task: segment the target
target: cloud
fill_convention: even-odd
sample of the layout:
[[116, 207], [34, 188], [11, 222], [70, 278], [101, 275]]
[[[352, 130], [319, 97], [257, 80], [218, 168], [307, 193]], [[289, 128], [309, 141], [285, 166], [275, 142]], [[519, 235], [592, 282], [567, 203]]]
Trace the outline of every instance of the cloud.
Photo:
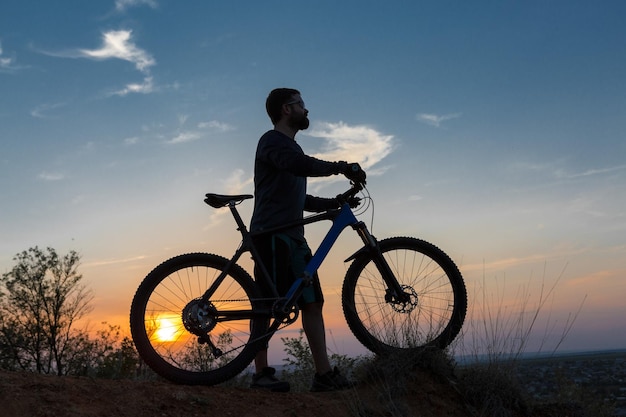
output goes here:
[[140, 138], [136, 136], [132, 137], [129, 137], [125, 138], [123, 142], [124, 142], [125, 145], [130, 146], [137, 144], [140, 140]]
[[131, 30], [113, 30], [102, 33], [102, 45], [97, 49], [81, 49], [62, 52], [58, 52], [40, 51], [46, 55], [64, 58], [85, 58], [100, 61], [112, 59], [117, 59], [129, 62], [139, 71], [145, 76], [142, 83], [129, 83], [124, 88], [108, 94], [108, 96], [116, 95], [123, 96], [132, 93], [148, 94], [155, 90], [150, 70], [152, 66], [156, 65], [156, 61], [151, 54], [140, 48], [134, 43]]
[[561, 171], [557, 172], [557, 176], [561, 178], [565, 178], [570, 179], [600, 175], [613, 172], [625, 170], [626, 169], [626, 165], [615, 166], [611, 167], [595, 169], [590, 169], [581, 173], [567, 174]]
[[51, 117], [47, 113], [58, 108], [62, 107], [66, 105], [66, 103], [56, 103], [52, 104], [44, 104], [36, 106], [30, 113], [32, 117], [45, 119]]
[[206, 122], [202, 122], [198, 124], [198, 128], [203, 129], [210, 129], [214, 131], [223, 132], [231, 131], [234, 130], [234, 127], [228, 124], [221, 122], [213, 120], [213, 121]]
[[143, 83], [135, 83], [127, 84], [125, 88], [111, 93], [108, 95], [113, 95], [124, 96], [130, 93], [136, 93], [147, 94], [152, 93], [155, 89], [153, 84], [152, 77], [145, 77]]
[[556, 160], [541, 163], [533, 162], [518, 161], [510, 165], [510, 169], [515, 172], [519, 172], [526, 176], [529, 172], [551, 177], [558, 181], [580, 180], [588, 178], [612, 174], [613, 175], [619, 175], [626, 170], [626, 164], [597, 168], [593, 168], [580, 172], [574, 172], [564, 166], [568, 163], [567, 158], [560, 158]]
[[90, 267], [97, 267], [111, 265], [128, 263], [133, 262], [140, 260], [146, 259], [148, 257], [144, 255], [140, 255], [135, 257], [116, 259], [102, 260], [96, 260], [88, 262], [81, 266], [86, 268]]
[[180, 125], [184, 125], [189, 118], [189, 115], [184, 115], [178, 115], [178, 121]]
[[154, 58], [147, 52], [136, 46], [132, 41], [132, 30], [119, 30], [115, 31], [104, 32], [102, 37], [103, 45], [98, 49], [93, 50], [85, 49], [80, 49], [78, 54], [82, 57], [98, 60], [119, 59], [133, 63], [138, 70], [144, 73], [149, 73], [149, 68], [157, 63]]
[[442, 115], [431, 114], [425, 113], [421, 113], [416, 116], [419, 121], [436, 127], [440, 127], [443, 122], [449, 120], [457, 118], [461, 116], [461, 113], [457, 113]]
[[65, 175], [60, 173], [53, 173], [43, 172], [39, 174], [38, 178], [45, 181], [59, 181], [65, 179]]
[[[175, 137], [166, 142], [169, 144], [177, 144], [191, 142], [203, 138], [208, 134], [216, 132], [218, 133], [222, 133], [234, 130], [235, 128], [229, 124], [213, 120], [212, 121], [199, 123], [196, 130], [190, 130], [178, 132]], [[189, 117], [184, 115], [179, 117], [179, 123], [183, 126]]]
[[16, 64], [15, 58], [11, 57], [7, 57], [4, 53], [1, 41], [0, 43], [0, 72], [10, 72], [15, 71], [22, 68], [22, 67]]
[[166, 143], [173, 144], [177, 144], [191, 142], [199, 139], [203, 136], [200, 132], [196, 131], [184, 131], [186, 132], [181, 132], [179, 133], [173, 138]]
[[[12, 64], [13, 60], [12, 58], [3, 58], [0, 56], [0, 68], [7, 69], [11, 69]], [[0, 54], [1, 56], [1, 52], [2, 52], [0, 48]]]
[[125, 12], [128, 8], [146, 5], [154, 9], [156, 9], [158, 6], [157, 2], [153, 0], [115, 0], [115, 10], [119, 12]]
[[243, 192], [247, 187], [253, 183], [253, 178], [248, 176], [246, 178], [244, 170], [240, 169], [235, 169], [228, 178], [223, 181], [223, 188], [227, 193], [232, 194], [238, 194]]
[[322, 151], [312, 156], [320, 159], [334, 161], [342, 160], [352, 162], [357, 162], [366, 170], [377, 164], [393, 151], [394, 145], [392, 135], [385, 135], [370, 127], [362, 125], [351, 126], [343, 122], [333, 123], [324, 122], [316, 124], [312, 130], [304, 133], [309, 136], [321, 138], [325, 140]]
[[15, 59], [11, 58], [3, 57], [3, 53], [2, 44], [0, 41], [0, 68], [10, 69]]

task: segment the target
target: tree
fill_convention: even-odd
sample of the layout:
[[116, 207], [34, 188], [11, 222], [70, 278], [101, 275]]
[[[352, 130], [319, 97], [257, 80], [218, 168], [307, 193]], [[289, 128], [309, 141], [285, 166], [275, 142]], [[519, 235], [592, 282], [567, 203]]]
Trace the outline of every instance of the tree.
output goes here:
[[41, 249], [34, 247], [20, 253], [13, 258], [16, 264], [11, 271], [2, 275], [0, 285], [0, 364], [10, 368], [36, 371], [42, 373], [67, 374], [66, 365], [69, 357], [72, 353], [72, 344], [76, 342], [75, 326], [77, 321], [83, 317], [91, 310], [90, 303], [93, 298], [92, 293], [80, 282], [83, 276], [76, 271], [81, 257], [74, 250], [63, 256], [59, 256], [53, 248]]
[[132, 339], [123, 336], [119, 325], [113, 325], [103, 322], [104, 327], [97, 331], [95, 337], [91, 338], [84, 332], [78, 331], [73, 338], [71, 348], [67, 350], [65, 365], [66, 374], [84, 376], [104, 378], [132, 378], [137, 375], [139, 363], [139, 357], [135, 349]]

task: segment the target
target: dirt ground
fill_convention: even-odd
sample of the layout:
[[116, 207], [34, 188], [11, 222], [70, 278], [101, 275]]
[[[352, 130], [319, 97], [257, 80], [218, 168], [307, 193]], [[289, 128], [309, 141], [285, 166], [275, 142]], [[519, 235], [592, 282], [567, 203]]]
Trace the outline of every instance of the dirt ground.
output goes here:
[[348, 391], [328, 393], [271, 393], [242, 388], [182, 386], [163, 381], [113, 380], [70, 377], [60, 377], [21, 372], [0, 371], [0, 417], [98, 417], [102, 416], [131, 417], [187, 417], [212, 415], [246, 417], [342, 417], [359, 415], [368, 417], [389, 416], [436, 416], [465, 417], [469, 415], [459, 395], [449, 383], [437, 381], [426, 374], [418, 376], [416, 386], [408, 387], [401, 399], [388, 400], [389, 396], [384, 388], [371, 385], [358, 387]]

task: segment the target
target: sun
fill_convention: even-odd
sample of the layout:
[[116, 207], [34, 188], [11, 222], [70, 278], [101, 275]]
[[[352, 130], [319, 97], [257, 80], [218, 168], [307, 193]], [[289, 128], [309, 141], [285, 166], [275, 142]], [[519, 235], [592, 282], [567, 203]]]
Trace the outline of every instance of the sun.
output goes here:
[[155, 335], [158, 340], [162, 342], [172, 342], [178, 339], [178, 338], [182, 332], [182, 322], [179, 316], [169, 315], [167, 316], [161, 316], [156, 319], [157, 328], [155, 332]]

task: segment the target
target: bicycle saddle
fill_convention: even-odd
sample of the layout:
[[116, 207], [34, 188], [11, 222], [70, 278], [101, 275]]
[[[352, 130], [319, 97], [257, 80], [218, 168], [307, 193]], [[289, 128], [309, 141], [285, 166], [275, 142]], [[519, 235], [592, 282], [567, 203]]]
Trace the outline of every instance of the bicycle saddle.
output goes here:
[[219, 208], [227, 206], [232, 200], [236, 205], [247, 199], [253, 198], [253, 195], [246, 194], [240, 195], [224, 195], [211, 193], [207, 193], [204, 202], [214, 208]]

